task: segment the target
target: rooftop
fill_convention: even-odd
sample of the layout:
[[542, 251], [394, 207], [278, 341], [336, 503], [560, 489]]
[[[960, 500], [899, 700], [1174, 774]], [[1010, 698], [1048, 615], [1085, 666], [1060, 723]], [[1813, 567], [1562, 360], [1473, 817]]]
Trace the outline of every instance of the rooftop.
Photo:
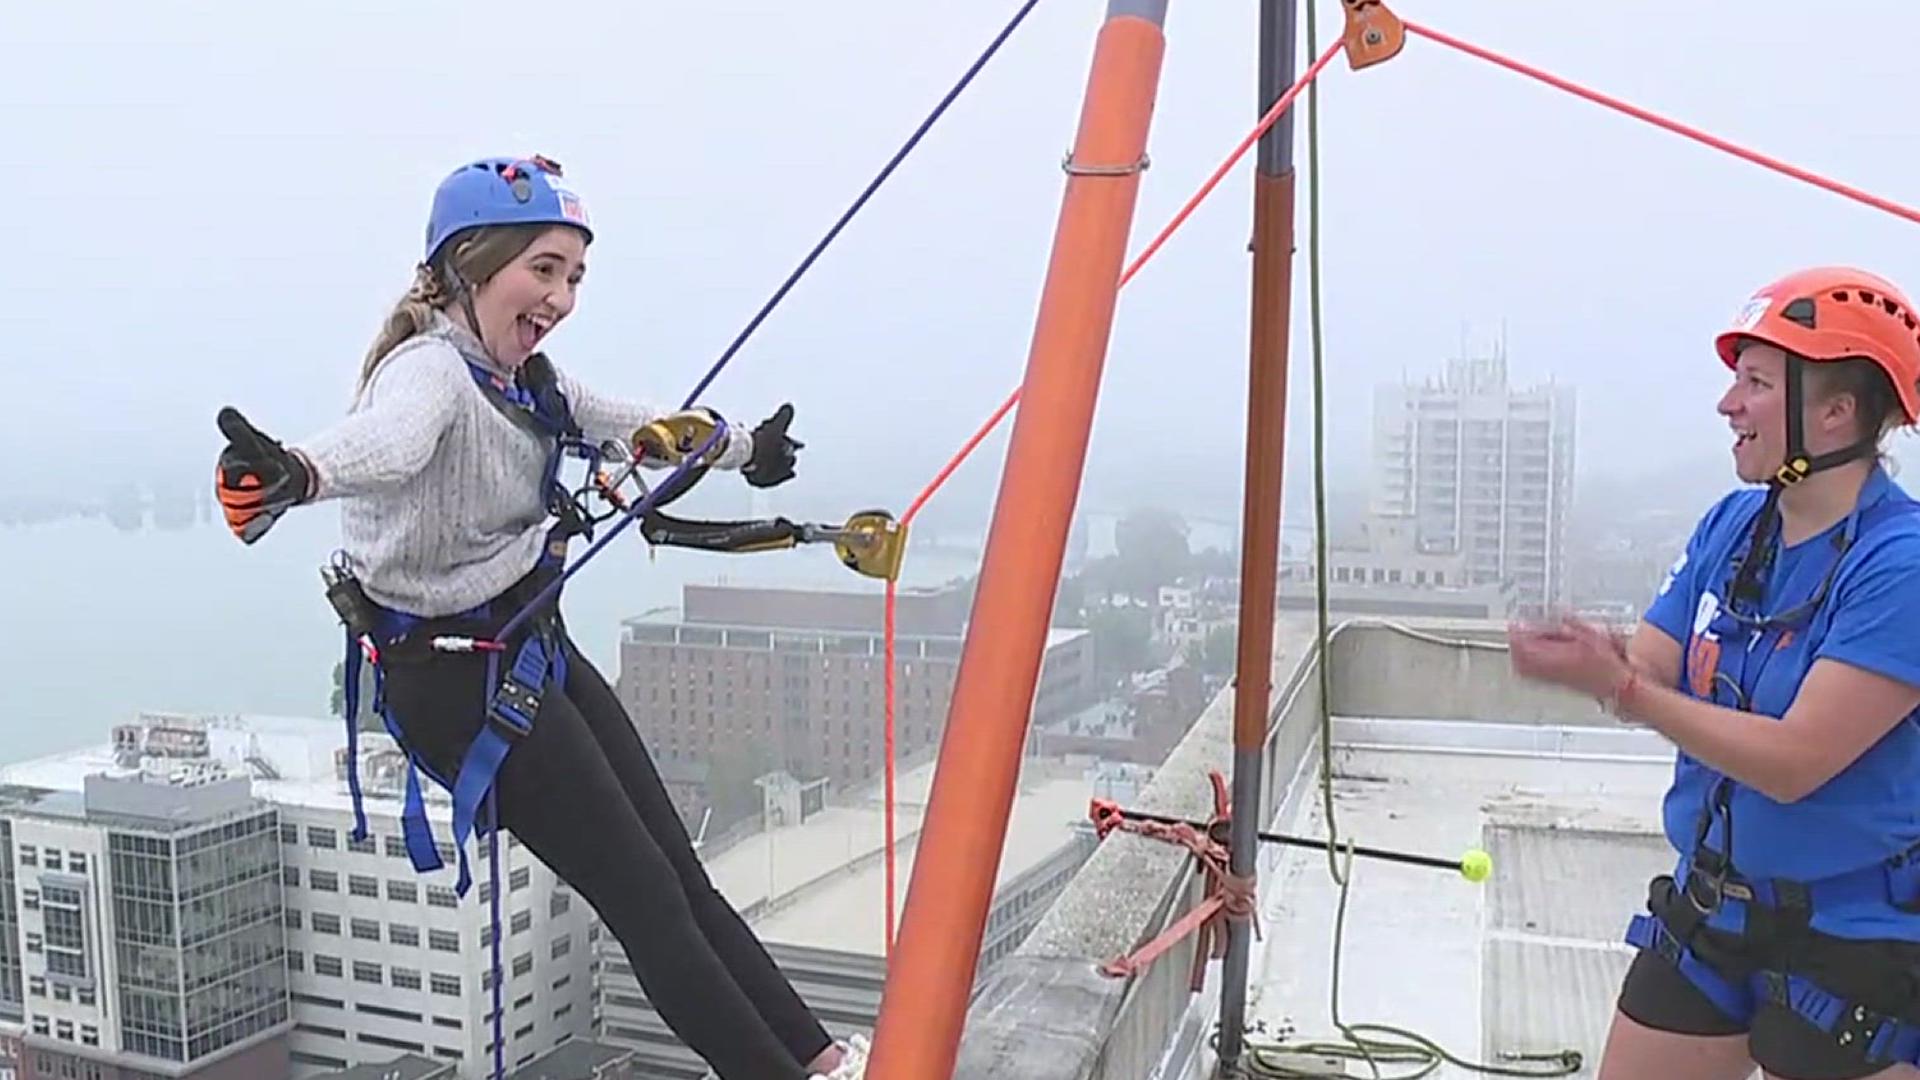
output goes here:
[[568, 1040], [529, 1064], [508, 1074], [508, 1080], [592, 1080], [604, 1069], [632, 1056], [632, 1051], [595, 1041], [577, 1038]]
[[[842, 805], [831, 805], [802, 822], [748, 837], [705, 862], [715, 886], [747, 917], [762, 940], [878, 956], [884, 953], [884, 806], [878, 781]], [[1089, 802], [1101, 784], [1082, 768], [1044, 759], [1029, 759], [1023, 770], [1000, 863], [998, 882], [1005, 885], [1073, 840], [1087, 822]], [[903, 907], [935, 764], [930, 761], [897, 777], [897, 911]]]
[[[1335, 722], [1334, 787], [1337, 834], [1360, 844], [1453, 857], [1474, 846], [1490, 852], [1495, 873], [1480, 886], [1446, 872], [1356, 857], [1350, 879], [1341, 962], [1341, 1016], [1347, 1023], [1379, 1023], [1414, 1029], [1464, 1059], [1498, 1062], [1504, 1054], [1579, 1051], [1593, 1076], [1618, 989], [1633, 952], [1621, 939], [1629, 917], [1644, 906], [1647, 879], [1672, 868], [1673, 856], [1660, 831], [1659, 804], [1672, 764], [1671, 750], [1651, 732], [1438, 721], [1345, 719]], [[1248, 1024], [1264, 1024], [1270, 1037], [1337, 1040], [1330, 1010], [1335, 918], [1340, 897], [1323, 852], [1291, 847], [1267, 850], [1262, 869], [1264, 943], [1254, 944]], [[1319, 837], [1328, 835], [1315, 773], [1273, 825], [1279, 831]], [[1435, 1077], [1475, 1075], [1446, 1065]], [[1351, 1075], [1366, 1075], [1364, 1063], [1354, 1063]]]
[[[1339, 839], [1454, 859], [1473, 847], [1490, 851], [1494, 875], [1478, 886], [1451, 872], [1362, 858], [1353, 862], [1339, 952], [1340, 1020], [1411, 1030], [1466, 1060], [1512, 1065], [1511, 1055], [1578, 1052], [1593, 1077], [1621, 978], [1633, 954], [1621, 940], [1630, 917], [1643, 909], [1648, 878], [1671, 870], [1675, 859], [1660, 830], [1660, 801], [1672, 769], [1672, 747], [1652, 732], [1622, 727], [1587, 699], [1516, 679], [1492, 621], [1433, 619], [1414, 627], [1359, 619], [1336, 626], [1325, 652], [1332, 726], [1332, 794]], [[1117, 832], [1100, 844], [1024, 943], [976, 986], [955, 1074], [1014, 1080], [1049, 1078], [1198, 1080], [1212, 1075], [1223, 966], [1211, 963], [1203, 993], [1188, 988], [1196, 941], [1190, 934], [1130, 979], [1109, 978], [1100, 968], [1157, 935], [1200, 901], [1204, 885], [1183, 848]], [[1341, 898], [1322, 850], [1265, 844], [1258, 882], [1260, 938], [1253, 944], [1248, 989], [1249, 1046], [1266, 1052], [1340, 1040], [1331, 997]], [[1268, 830], [1317, 838], [1329, 835], [1319, 781], [1319, 660], [1310, 620], [1281, 613], [1260, 815]], [[1209, 771], [1232, 772], [1233, 703], [1230, 689], [1217, 697], [1145, 788], [1122, 805], [1195, 820], [1210, 813]], [[1367, 1064], [1315, 1055], [1283, 1061], [1298, 1076], [1369, 1076]], [[1427, 1076], [1463, 1078], [1480, 1074], [1443, 1063]]]
[[[209, 757], [251, 781], [253, 795], [279, 804], [349, 813], [351, 804], [346, 782], [335, 773], [334, 754], [344, 747], [344, 727], [340, 720], [250, 714], [207, 716], [143, 713], [138, 723], [205, 728]], [[129, 780], [140, 771], [117, 760], [112, 744], [101, 743], [0, 767], [0, 784], [45, 789], [57, 794], [41, 797], [40, 812], [79, 811], [80, 801], [71, 794], [84, 790], [87, 777], [103, 775]], [[369, 813], [400, 813], [403, 774], [392, 769], [399, 756], [392, 739], [385, 733], [361, 733], [362, 779]], [[444, 821], [450, 814], [450, 803], [438, 785], [423, 783], [430, 817]], [[0, 806], [6, 805], [6, 786], [0, 786]]]
[[447, 1063], [412, 1054], [405, 1054], [388, 1062], [360, 1064], [342, 1071], [329, 1072], [313, 1078], [313, 1080], [444, 1080], [455, 1075], [452, 1067]]

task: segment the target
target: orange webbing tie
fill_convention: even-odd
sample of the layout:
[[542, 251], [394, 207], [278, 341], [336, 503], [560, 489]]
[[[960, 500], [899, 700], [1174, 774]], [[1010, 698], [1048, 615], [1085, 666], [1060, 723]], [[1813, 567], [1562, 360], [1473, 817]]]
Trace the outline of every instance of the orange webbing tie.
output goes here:
[[1189, 987], [1196, 994], [1203, 988], [1206, 963], [1225, 956], [1227, 921], [1251, 921], [1257, 906], [1254, 878], [1231, 874], [1227, 841], [1231, 813], [1226, 780], [1218, 770], [1209, 773], [1214, 795], [1214, 814], [1204, 831], [1186, 823], [1168, 823], [1131, 819], [1111, 800], [1095, 799], [1089, 813], [1102, 840], [1115, 829], [1189, 849], [1208, 881], [1204, 899], [1151, 940], [1133, 952], [1102, 965], [1101, 972], [1115, 978], [1136, 975], [1190, 934], [1199, 935]]

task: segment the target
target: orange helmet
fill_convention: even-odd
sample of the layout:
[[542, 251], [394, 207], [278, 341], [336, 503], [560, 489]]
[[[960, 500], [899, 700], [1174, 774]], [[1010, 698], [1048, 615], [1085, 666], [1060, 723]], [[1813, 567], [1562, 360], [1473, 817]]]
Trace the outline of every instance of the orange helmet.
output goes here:
[[1729, 368], [1735, 365], [1740, 347], [1755, 340], [1773, 345], [1790, 354], [1813, 362], [1837, 361], [1856, 357], [1871, 360], [1886, 374], [1893, 386], [1906, 424], [1920, 423], [1920, 316], [1898, 287], [1878, 276], [1852, 267], [1804, 268], [1758, 289], [1727, 330], [1716, 337], [1716, 349]]

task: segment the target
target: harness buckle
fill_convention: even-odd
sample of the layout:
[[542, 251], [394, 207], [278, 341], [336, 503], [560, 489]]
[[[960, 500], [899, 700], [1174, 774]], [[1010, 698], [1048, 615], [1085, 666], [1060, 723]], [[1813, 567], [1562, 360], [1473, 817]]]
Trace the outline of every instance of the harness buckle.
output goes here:
[[1863, 1005], [1855, 1003], [1842, 1016], [1833, 1035], [1842, 1047], [1850, 1047], [1858, 1044], [1864, 1053], [1871, 1047], [1880, 1027], [1883, 1018]]
[[499, 683], [487, 713], [488, 721], [512, 741], [516, 742], [530, 733], [541, 702], [542, 690], [525, 685], [510, 673]]
[[1689, 903], [1701, 916], [1710, 915], [1730, 896], [1741, 901], [1752, 901], [1752, 893], [1744, 884], [1730, 881], [1731, 861], [1716, 853], [1702, 849], [1695, 852], [1690, 869], [1681, 890]]

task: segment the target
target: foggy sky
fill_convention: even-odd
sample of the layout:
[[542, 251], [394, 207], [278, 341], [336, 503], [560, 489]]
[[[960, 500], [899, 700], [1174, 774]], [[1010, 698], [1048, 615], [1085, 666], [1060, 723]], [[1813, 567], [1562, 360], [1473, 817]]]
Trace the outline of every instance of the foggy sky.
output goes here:
[[[11, 209], [0, 267], [0, 331], [20, 399], [0, 428], [0, 481], [9, 490], [58, 488], [121, 462], [211, 469], [218, 406], [234, 402], [270, 434], [295, 439], [339, 416], [378, 320], [409, 279], [433, 185], [465, 158], [539, 151], [559, 160], [588, 202], [599, 234], [580, 308], [548, 347], [560, 362], [601, 387], [673, 405], [1015, 8], [1015, 3], [617, 3], [204, 4], [65, 1], [10, 5], [0, 39], [0, 170]], [[1331, 453], [1336, 477], [1364, 483], [1373, 384], [1437, 371], [1464, 338], [1483, 345], [1503, 328], [1514, 377], [1578, 385], [1580, 474], [1726, 467], [1727, 428], [1711, 409], [1725, 379], [1709, 340], [1759, 282], [1807, 262], [1858, 261], [1920, 291], [1920, 228], [1768, 173], [1417, 39], [1392, 63], [1356, 75], [1337, 60], [1324, 79], [1322, 140]], [[1020, 378], [1101, 2], [1046, 1], [705, 399], [738, 419], [795, 401], [805, 484], [898, 508]], [[1912, 42], [1920, 38], [1920, 8], [1904, 0], [1829, 7], [1764, 0], [1736, 4], [1400, 2], [1397, 10], [1897, 200], [1920, 203]], [[1250, 166], [1243, 166], [1122, 297], [1089, 468], [1109, 499], [1237, 489], [1244, 416]], [[1159, 228], [1255, 119], [1255, 4], [1175, 0], [1134, 247]], [[1303, 492], [1308, 441], [1303, 190], [1288, 485]], [[1004, 442], [994, 441], [960, 487], [989, 493]], [[1321, 2], [1322, 35], [1338, 34], [1338, 4]]]

